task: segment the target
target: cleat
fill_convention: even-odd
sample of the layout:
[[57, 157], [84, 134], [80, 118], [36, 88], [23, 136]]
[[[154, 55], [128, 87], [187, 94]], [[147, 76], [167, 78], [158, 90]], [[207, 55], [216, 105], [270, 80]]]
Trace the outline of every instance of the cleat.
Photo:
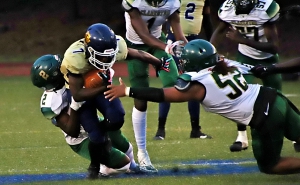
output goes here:
[[142, 172], [149, 173], [157, 173], [158, 171], [152, 164], [151, 162], [147, 151], [141, 152], [142, 151], [138, 151], [138, 155], [137, 153], [139, 164], [140, 164], [139, 167]]
[[154, 138], [152, 139], [157, 140], [164, 140], [165, 136], [165, 130], [163, 129], [158, 129]]
[[230, 147], [230, 151], [233, 152], [238, 152], [244, 150], [246, 150], [248, 147], [248, 143], [237, 141], [233, 143]]
[[200, 131], [191, 131], [190, 136], [190, 138], [194, 138], [207, 139], [212, 139], [212, 136], [206, 134]]
[[126, 173], [127, 174], [140, 174], [145, 172], [143, 171], [142, 171], [139, 165], [135, 165], [137, 166], [134, 168], [129, 169]]
[[300, 152], [300, 143], [298, 143], [294, 141], [293, 144], [295, 152]]
[[90, 165], [88, 169], [87, 177], [86, 178], [90, 180], [94, 180], [99, 178], [99, 173], [100, 167], [97, 167]]
[[159, 171], [152, 165], [148, 165], [146, 166], [140, 166], [140, 171], [143, 173], [156, 173]]

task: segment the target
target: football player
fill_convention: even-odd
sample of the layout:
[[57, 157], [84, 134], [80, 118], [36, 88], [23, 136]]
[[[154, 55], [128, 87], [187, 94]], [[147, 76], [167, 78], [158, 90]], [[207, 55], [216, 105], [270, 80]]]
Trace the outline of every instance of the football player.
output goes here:
[[[238, 43], [238, 51], [236, 60], [239, 62], [254, 65], [261, 64], [266, 65], [276, 63], [279, 61], [278, 54], [279, 42], [275, 22], [279, 17], [279, 13], [280, 7], [275, 1], [271, 0], [226, 0], [220, 8], [218, 13], [220, 20], [218, 27], [215, 30], [210, 40], [212, 44], [218, 48], [221, 42], [222, 43], [225, 36], [234, 42]], [[235, 142], [229, 147], [232, 152], [244, 150], [248, 148], [248, 141], [246, 129], [245, 125], [237, 125], [238, 135]], [[263, 85], [281, 90], [282, 84], [281, 74], [274, 74], [262, 79]], [[248, 83], [254, 83], [254, 76], [250, 74], [244, 76]]]
[[[169, 73], [162, 71], [159, 76], [162, 82], [163, 87], [169, 87], [174, 85], [178, 74], [175, 62], [170, 54], [174, 55], [178, 53], [179, 55], [182, 47], [187, 41], [181, 29], [179, 16], [180, 0], [122, 0], [122, 6], [125, 11], [126, 33], [126, 40], [129, 47], [141, 50], [146, 51], [158, 58], [164, 57], [166, 58], [170, 58]], [[146, 147], [146, 129], [147, 123], [146, 119], [147, 115], [147, 102], [136, 99], [134, 99], [134, 105], [132, 113], [132, 120], [135, 137], [138, 149], [138, 160], [141, 166], [143, 166], [153, 172], [157, 172], [157, 169], [152, 165]], [[149, 87], [149, 82], [148, 65], [141, 63], [138, 59], [127, 60], [130, 82], [133, 87]], [[166, 44], [166, 38], [162, 30], [162, 25], [168, 20], [174, 33], [177, 42]], [[158, 122], [166, 122], [167, 117], [170, 107], [170, 103], [166, 102], [162, 102], [159, 106], [159, 118]]]
[[[35, 61], [31, 69], [31, 80], [34, 86], [41, 88], [44, 90], [40, 103], [41, 111], [46, 118], [51, 120], [53, 124], [61, 129], [65, 137], [66, 141], [73, 151], [82, 157], [90, 160], [90, 156], [88, 148], [90, 140], [86, 131], [80, 126], [79, 115], [79, 109], [84, 102], [75, 102], [73, 98], [71, 98], [69, 93], [67, 93], [65, 86], [65, 81], [61, 72], [60, 73], [61, 58], [57, 55], [52, 55], [48, 54], [40, 57]], [[110, 150], [110, 157], [107, 159], [111, 162], [107, 163], [110, 168], [104, 166], [100, 168], [100, 173], [106, 175], [110, 175], [118, 173], [126, 172], [130, 169], [135, 172], [139, 171], [133, 156], [133, 149], [131, 144], [122, 134], [120, 130], [108, 132], [113, 146]], [[119, 166], [121, 166], [121, 168], [112, 169]]]
[[[86, 101], [80, 109], [79, 119], [82, 126], [88, 132], [90, 140], [89, 145], [89, 151], [91, 159], [91, 163], [87, 174], [92, 178], [96, 178], [98, 174], [100, 166], [100, 163], [106, 165], [107, 160], [106, 159], [109, 155], [107, 148], [107, 131], [119, 130], [123, 126], [125, 112], [119, 99], [110, 102], [105, 99], [103, 93], [106, 89], [106, 85], [94, 88], [84, 88], [84, 75], [92, 70], [97, 69], [101, 71], [101, 74], [105, 84], [111, 83], [112, 77], [114, 72], [112, 68], [111, 68], [116, 60], [121, 60], [132, 57], [138, 58], [146, 62], [159, 65], [158, 69], [164, 69], [160, 71], [168, 71], [168, 59], [164, 58], [161, 60], [156, 58], [148, 53], [127, 48], [124, 41], [119, 43], [115, 34], [106, 24], [97, 23], [89, 26], [85, 34], [84, 38], [73, 43], [65, 52], [61, 67], [61, 71], [64, 75], [66, 82], [66, 91], [70, 93], [76, 102]], [[99, 126], [97, 114], [97, 110], [101, 112], [104, 117], [104, 120]]]
[[[184, 34], [187, 40], [190, 41], [199, 38], [199, 34], [202, 28], [204, 29], [207, 39], [209, 40], [213, 32], [212, 27], [210, 20], [210, 11], [209, 0], [182, 0], [181, 3], [180, 23]], [[200, 120], [200, 106], [199, 102], [195, 101], [188, 101], [188, 109], [190, 116], [191, 130], [190, 134], [190, 138], [211, 139], [212, 137], [206, 134], [201, 131]], [[161, 120], [158, 125], [158, 129], [154, 138], [156, 140], [161, 140], [165, 138], [165, 130], [166, 120], [159, 119]], [[172, 31], [167, 23], [167, 32], [168, 30], [167, 40], [172, 42], [176, 40]], [[181, 72], [179, 63], [178, 58], [173, 56], [178, 68], [180, 74]]]
[[206, 111], [218, 114], [240, 124], [250, 127], [252, 138], [252, 143], [253, 153], [258, 165], [260, 171], [267, 174], [291, 174], [300, 172], [300, 158], [290, 157], [281, 157], [281, 152], [285, 136], [289, 140], [300, 142], [300, 119], [299, 110], [285, 96], [275, 89], [257, 84], [247, 84], [239, 68], [222, 59], [218, 60], [216, 49], [212, 44], [204, 40], [198, 39], [186, 44], [181, 55], [183, 63], [184, 74], [180, 75], [175, 86], [167, 88], [147, 88], [127, 87], [120, 78], [120, 86], [108, 85], [109, 90], [104, 93], [106, 97], [111, 100], [120, 97], [127, 96], [147, 101], [159, 102], [163, 101], [172, 102], [185, 102], [191, 100], [197, 100], [202, 104]]

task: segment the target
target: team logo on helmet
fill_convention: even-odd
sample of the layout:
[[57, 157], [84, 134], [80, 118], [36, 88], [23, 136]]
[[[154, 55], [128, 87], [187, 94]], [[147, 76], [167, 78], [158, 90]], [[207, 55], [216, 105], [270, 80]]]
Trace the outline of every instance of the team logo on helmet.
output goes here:
[[91, 36], [88, 30], [85, 35], [85, 43], [89, 43], [90, 41]]
[[39, 74], [43, 79], [47, 80], [49, 77], [49, 76], [45, 71], [41, 70], [39, 73]]

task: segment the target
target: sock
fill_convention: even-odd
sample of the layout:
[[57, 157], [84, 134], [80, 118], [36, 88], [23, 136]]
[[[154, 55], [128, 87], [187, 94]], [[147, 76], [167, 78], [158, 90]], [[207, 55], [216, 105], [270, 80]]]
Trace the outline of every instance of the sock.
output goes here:
[[248, 143], [247, 132], [248, 131], [238, 131], [238, 135], [236, 141], [245, 142], [243, 143]]
[[237, 130], [240, 131], [246, 131], [246, 126], [241, 124], [237, 124]]
[[158, 129], [164, 130], [165, 129], [166, 121], [168, 119], [164, 118], [160, 118], [159, 116], [158, 121]]
[[196, 131], [197, 132], [201, 129], [200, 124], [199, 117], [200, 119], [200, 103], [197, 101], [189, 101], [188, 104], [188, 108], [190, 116], [190, 120], [192, 129], [192, 131]]
[[136, 163], [134, 159], [133, 148], [132, 144], [130, 143], [129, 142], [129, 147], [125, 154], [129, 157], [131, 162], [130, 165], [129, 169], [135, 169], [136, 167]]
[[194, 120], [198, 120], [199, 122], [200, 112], [200, 103], [197, 101], [188, 101], [188, 109], [190, 116], [191, 120], [193, 118]]
[[134, 107], [133, 108], [132, 115], [133, 131], [134, 129], [135, 138], [137, 145], [138, 149], [141, 150], [146, 150], [146, 125], [147, 127], [146, 121], [147, 115], [147, 111], [142, 112], [138, 110]]
[[190, 122], [191, 121], [192, 132], [193, 131], [197, 131], [198, 132], [201, 128], [199, 123], [199, 119], [195, 119], [191, 118]]
[[162, 102], [160, 103], [159, 104], [159, 118], [167, 118], [170, 108], [170, 103], [168, 102]]
[[163, 129], [164, 131], [165, 127], [167, 118], [170, 108], [170, 103], [168, 102], [162, 102], [160, 103], [159, 104], [159, 110], [158, 123], [158, 127], [159, 129]]
[[90, 155], [91, 163], [90, 163], [91, 165], [89, 166], [92, 166], [96, 168], [100, 168], [100, 161], [99, 156], [101, 156], [102, 149], [100, 149], [104, 146], [103, 145], [90, 141], [88, 147]]

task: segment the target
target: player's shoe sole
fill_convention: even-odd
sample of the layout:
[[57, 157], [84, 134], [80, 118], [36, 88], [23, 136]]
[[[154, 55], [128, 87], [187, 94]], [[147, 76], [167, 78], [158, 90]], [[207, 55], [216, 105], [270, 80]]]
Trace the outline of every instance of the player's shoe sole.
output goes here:
[[233, 152], [237, 152], [248, 149], [248, 144], [247, 144], [243, 142], [237, 141], [238, 142], [234, 142], [230, 147], [230, 151]]
[[163, 129], [158, 129], [155, 136], [152, 138], [155, 140], [164, 140], [165, 138], [165, 130]]
[[195, 133], [195, 131], [191, 131], [190, 136], [190, 138], [194, 138], [207, 139], [212, 139], [212, 136], [206, 134], [200, 131], [196, 131]]

